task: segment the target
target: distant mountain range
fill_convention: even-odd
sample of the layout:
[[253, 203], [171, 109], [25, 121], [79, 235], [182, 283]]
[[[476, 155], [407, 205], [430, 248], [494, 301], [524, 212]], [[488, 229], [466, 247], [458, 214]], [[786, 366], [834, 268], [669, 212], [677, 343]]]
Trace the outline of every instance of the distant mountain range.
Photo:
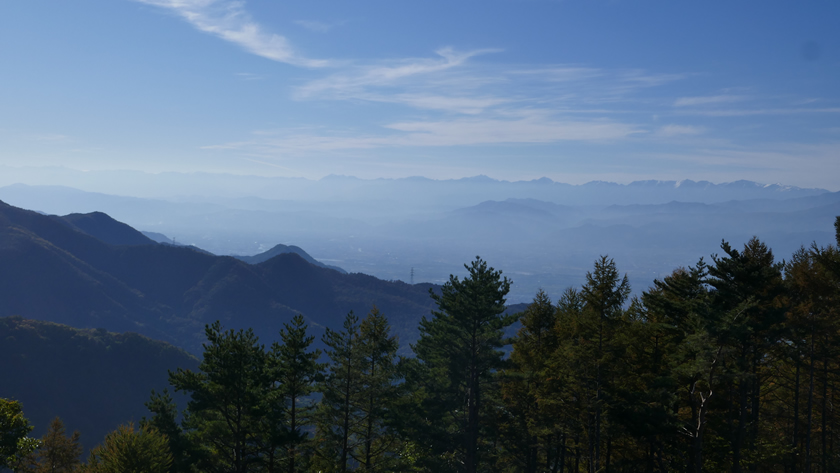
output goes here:
[[[453, 180], [416, 178], [367, 180], [343, 176], [328, 176], [318, 181], [247, 176], [122, 173], [98, 173], [75, 175], [80, 186], [108, 192], [110, 183], [136, 177], [119, 191], [133, 196], [94, 193], [65, 187], [14, 185], [0, 188], [0, 197], [12, 204], [53, 214], [101, 211], [149, 235], [212, 252], [257, 262], [297, 246], [324, 266], [369, 274], [385, 280], [424, 281], [442, 285], [450, 274], [463, 274], [462, 264], [479, 255], [514, 279], [510, 302], [527, 302], [540, 287], [557, 298], [567, 286], [579, 285], [595, 259], [604, 253], [614, 258], [639, 292], [678, 266], [689, 265], [718, 251], [722, 238], [738, 245], [755, 235], [771, 245], [781, 260], [802, 245], [833, 242], [832, 218], [840, 213], [840, 192], [741, 181], [717, 184], [701, 181], [640, 181], [627, 184], [592, 182], [582, 185], [561, 184], [545, 178], [529, 181], [506, 182], [482, 176]], [[52, 178], [45, 172], [40, 183]]]
[[[218, 319], [228, 328], [251, 327], [265, 340], [272, 340], [285, 322], [298, 312], [306, 316], [315, 331], [338, 326], [350, 309], [363, 316], [375, 305], [388, 317], [405, 344], [416, 339], [418, 321], [432, 309], [433, 303], [428, 292], [434, 285], [383, 281], [363, 274], [346, 274], [311, 264], [295, 253], [284, 253], [257, 264], [249, 264], [231, 257], [210, 255], [188, 248], [158, 244], [102, 214], [58, 218], [0, 203], [0, 316], [19, 315], [24, 317], [61, 323], [80, 328], [102, 328], [114, 331], [133, 331], [177, 345], [197, 354], [201, 351], [204, 325]], [[149, 242], [144, 244], [133, 244], [144, 238]], [[110, 242], [94, 237], [91, 232]]]
[[[70, 186], [91, 192], [147, 198], [201, 202], [224, 202], [229, 204], [238, 199], [239, 208], [254, 208], [260, 200], [283, 201], [291, 203], [325, 202], [342, 203], [376, 202], [376, 213], [396, 210], [399, 206], [422, 207], [432, 209], [456, 208], [476, 204], [482, 201], [510, 198], [530, 198], [571, 205], [608, 205], [616, 203], [639, 204], [665, 203], [672, 200], [707, 203], [760, 198], [786, 198], [816, 195], [827, 191], [777, 184], [764, 184], [743, 180], [725, 183], [686, 180], [674, 181], [645, 180], [626, 184], [598, 181], [575, 185], [557, 182], [545, 177], [526, 181], [504, 181], [482, 176], [441, 180], [418, 177], [387, 179], [362, 179], [350, 176], [330, 175], [318, 180], [295, 178], [199, 173], [168, 173], [152, 174], [135, 171], [76, 171], [63, 168], [21, 168], [0, 166], [0, 187], [20, 183], [41, 186]], [[310, 210], [304, 205], [300, 210]]]

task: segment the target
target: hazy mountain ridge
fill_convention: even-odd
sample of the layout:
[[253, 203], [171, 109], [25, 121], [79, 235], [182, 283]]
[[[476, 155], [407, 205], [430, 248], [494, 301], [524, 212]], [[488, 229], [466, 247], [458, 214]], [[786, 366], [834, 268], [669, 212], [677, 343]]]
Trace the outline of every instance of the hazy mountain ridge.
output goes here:
[[316, 260], [298, 246], [278, 244], [265, 252], [250, 256], [246, 256], [232, 255], [236, 258], [250, 264], [258, 264], [269, 260], [281, 254], [292, 253], [299, 255], [306, 261], [311, 264], [325, 268], [335, 270], [346, 275], [348, 273], [344, 270], [336, 266], [327, 265]]
[[4, 268], [0, 279], [0, 316], [15, 315], [58, 322], [78, 327], [103, 327], [111, 330], [139, 332], [155, 338], [169, 341], [197, 353], [203, 340], [203, 325], [218, 319], [230, 327], [253, 327], [264, 339], [273, 340], [284, 322], [300, 312], [320, 327], [336, 325], [350, 309], [364, 315], [375, 303], [401, 330], [406, 343], [415, 339], [417, 321], [431, 310], [433, 303], [428, 294], [431, 285], [410, 285], [379, 280], [370, 276], [345, 274], [311, 265], [296, 254], [282, 254], [257, 265], [251, 265], [230, 257], [204, 254], [185, 248], [158, 244], [127, 246], [109, 245], [44, 215], [0, 204], [0, 263]]
[[[392, 280], [410, 280], [412, 267], [415, 280], [443, 283], [450, 274], [462, 274], [462, 264], [479, 254], [495, 266], [517, 276], [511, 297], [514, 302], [529, 300], [540, 286], [558, 297], [566, 286], [579, 284], [594, 260], [603, 253], [615, 257], [621, 269], [627, 271], [638, 290], [677, 266], [691, 264], [718, 251], [721, 238], [738, 244], [756, 235], [770, 243], [780, 255], [787, 255], [801, 245], [831, 242], [833, 215], [840, 193], [742, 181], [720, 184], [703, 181], [639, 181], [628, 184], [597, 182], [574, 186], [543, 179], [507, 183], [484, 177], [444, 181], [421, 178], [367, 180], [343, 176], [330, 176], [319, 181], [289, 180], [302, 191], [292, 200], [273, 200], [258, 195], [226, 197], [225, 191], [207, 199], [197, 194], [170, 200], [151, 199], [146, 207], [143, 199], [87, 194], [49, 187], [16, 186], [0, 188], [0, 198], [11, 197], [19, 206], [32, 201], [32, 207], [53, 212], [102, 210], [138, 229], [158, 232], [217, 254], [255, 255], [273, 247], [278, 241], [299, 246], [323, 263]], [[190, 176], [197, 181], [221, 182], [219, 176]], [[273, 190], [281, 189], [269, 177], [258, 181]], [[239, 177], [233, 180], [243, 185], [251, 178]], [[639, 248], [628, 247], [627, 241], [639, 242]], [[89, 207], [70, 208], [75, 202]], [[263, 191], [253, 185], [254, 194]]]
[[141, 233], [129, 226], [121, 222], [116, 221], [106, 214], [101, 212], [94, 212], [85, 214], [74, 213], [60, 217], [55, 217], [58, 221], [63, 222], [78, 230], [106, 243], [113, 245], [141, 245], [154, 244], [155, 242]]
[[294, 178], [202, 173], [170, 173], [150, 174], [137, 171], [99, 171], [83, 172], [60, 168], [23, 168], [3, 167], [0, 186], [22, 183], [33, 185], [64, 185], [72, 181], [75, 187], [98, 193], [170, 199], [180, 196], [219, 196], [225, 198], [256, 197], [273, 200], [312, 201], [365, 201], [378, 200], [410, 202], [419, 198], [434, 196], [427, 204], [440, 205], [454, 200], [454, 208], [498, 198], [528, 197], [560, 203], [584, 204], [587, 199], [592, 203], [608, 205], [616, 201], [599, 200], [605, 189], [610, 189], [611, 193], [621, 193], [624, 200], [630, 198], [638, 200], [630, 203], [661, 203], [673, 200], [705, 201], [710, 198], [719, 201], [757, 198], [762, 195], [786, 198], [824, 193], [825, 189], [808, 189], [778, 184], [762, 184], [744, 180], [718, 184], [707, 181], [636, 181], [626, 184], [596, 181], [576, 185], [557, 182], [545, 177], [531, 180], [515, 181], [498, 180], [484, 176], [438, 180], [421, 177], [362, 179], [350, 176], [330, 175], [318, 180]]

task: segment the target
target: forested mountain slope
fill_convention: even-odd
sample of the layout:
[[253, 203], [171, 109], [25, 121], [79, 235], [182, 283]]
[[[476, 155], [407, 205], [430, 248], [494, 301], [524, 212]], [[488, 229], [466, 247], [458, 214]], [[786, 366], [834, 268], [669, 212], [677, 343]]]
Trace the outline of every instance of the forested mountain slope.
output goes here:
[[45, 432], [50, 421], [57, 416], [63, 420], [69, 431], [78, 430], [82, 433], [81, 441], [86, 450], [101, 442], [106, 433], [129, 421], [137, 422], [144, 416], [150, 416], [143, 404], [149, 399], [151, 389], [161, 390], [168, 387], [168, 371], [179, 367], [194, 370], [198, 367], [198, 360], [184, 351], [164, 342], [157, 341], [132, 333], [114, 333], [96, 329], [79, 330], [63, 325], [14, 317], [7, 317], [0, 320], [0, 398], [16, 399], [23, 403], [26, 415], [35, 428], [33, 435], [40, 437]]
[[257, 265], [251, 265], [231, 257], [204, 254], [188, 248], [155, 244], [141, 245], [110, 245], [51, 217], [0, 203], [0, 306], [0, 316], [19, 315], [28, 318], [64, 323], [75, 327], [137, 332], [173, 343], [195, 353], [200, 352], [204, 325], [218, 319], [228, 328], [253, 327], [259, 336], [267, 342], [275, 337], [283, 323], [300, 312], [316, 327], [337, 326], [350, 309], [364, 315], [375, 303], [389, 318], [405, 344], [416, 338], [417, 321], [434, 307], [427, 291], [432, 285], [384, 281], [361, 274], [344, 274], [309, 264], [295, 253], [282, 254]]

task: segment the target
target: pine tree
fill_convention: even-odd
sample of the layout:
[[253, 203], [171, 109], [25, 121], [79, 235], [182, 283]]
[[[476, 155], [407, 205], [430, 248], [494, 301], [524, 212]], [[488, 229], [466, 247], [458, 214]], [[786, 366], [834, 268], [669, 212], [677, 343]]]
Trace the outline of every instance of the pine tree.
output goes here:
[[80, 459], [83, 449], [79, 441], [81, 433], [74, 431], [72, 435], [68, 437], [65, 432], [65, 428], [61, 420], [57, 416], [50, 424], [47, 433], [41, 438], [41, 446], [36, 453], [35, 465], [27, 470], [36, 473], [69, 473], [77, 471], [81, 463]]
[[[586, 281], [581, 292], [584, 303], [584, 312], [589, 315], [588, 321], [591, 325], [592, 359], [592, 395], [594, 400], [587, 422], [589, 427], [588, 450], [591, 471], [595, 472], [600, 470], [603, 461], [606, 469], [610, 469], [611, 439], [608, 421], [605, 417], [606, 407], [605, 386], [611, 381], [610, 376], [611, 357], [610, 345], [615, 329], [615, 325], [622, 314], [623, 306], [630, 292], [630, 286], [626, 275], [620, 276], [614, 261], [605, 255], [595, 262], [594, 271], [586, 273]], [[606, 450], [602, 453], [602, 445], [606, 443]], [[602, 437], [606, 430], [606, 442]]]
[[191, 440], [178, 421], [179, 414], [176, 405], [169, 391], [165, 389], [160, 393], [153, 390], [150, 400], [145, 404], [153, 416], [149, 419], [143, 418], [140, 423], [141, 427], [151, 427], [166, 436], [170, 453], [174, 456], [171, 468], [171, 473], [185, 473], [193, 471], [193, 465], [201, 462], [200, 450]]
[[719, 320], [716, 326], [720, 332], [716, 335], [722, 338], [732, 352], [727, 361], [729, 367], [727, 378], [731, 411], [729, 421], [731, 428], [728, 438], [732, 456], [733, 473], [740, 473], [745, 466], [752, 471], [755, 467], [755, 462], [765, 454], [772, 455], [781, 449], [782, 445], [767, 445], [767, 449], [761, 452], [755, 451], [759, 446], [763, 392], [776, 357], [771, 348], [777, 344], [780, 338], [785, 309], [782, 304], [783, 281], [781, 273], [782, 263], [775, 263], [772, 251], [756, 238], [752, 238], [740, 253], [724, 241], [721, 246], [727, 256], [721, 257], [713, 256], [714, 265], [709, 268], [708, 284], [714, 288], [711, 305]]
[[178, 391], [182, 391], [190, 395], [185, 423], [191, 438], [201, 449], [204, 461], [200, 468], [206, 471], [222, 471], [236, 473], [243, 473], [261, 462], [266, 433], [263, 421], [266, 396], [271, 388], [266, 368], [266, 354], [252, 330], [222, 330], [220, 322], [207, 326], [205, 332], [209, 341], [204, 345], [204, 356], [198, 372], [180, 369], [170, 373], [170, 384]]
[[[322, 351], [309, 349], [315, 338], [307, 335], [307, 326], [302, 315], [297, 315], [280, 330], [280, 342], [273, 343], [269, 357], [270, 378], [275, 383], [271, 400], [275, 408], [279, 408], [283, 431], [278, 434], [284, 437], [278, 440], [285, 445], [286, 472], [295, 473], [300, 469], [299, 460], [301, 445], [306, 442], [308, 434], [302, 430], [309, 425], [314, 405], [304, 399], [313, 392], [315, 382], [321, 377], [324, 366], [318, 362]], [[269, 459], [269, 471], [273, 471], [273, 459]]]
[[527, 473], [536, 472], [542, 463], [546, 469], [550, 468], [555, 430], [554, 420], [542, 399], [544, 381], [548, 374], [546, 370], [549, 360], [558, 346], [555, 328], [557, 317], [556, 309], [552, 304], [550, 298], [540, 289], [533, 301], [520, 316], [521, 327], [513, 343], [513, 351], [510, 358], [514, 365], [506, 372], [506, 379], [503, 383], [502, 390], [505, 404], [508, 411], [508, 418], [505, 424], [507, 443], [513, 457], [513, 464]]
[[655, 340], [656, 349], [650, 367], [651, 381], [649, 391], [659, 390], [657, 406], [662, 408], [659, 424], [653, 426], [660, 459], [691, 473], [706, 471], [704, 453], [708, 428], [713, 415], [724, 415], [713, 410], [714, 402], [721, 398], [720, 388], [725, 352], [723, 343], [712, 334], [718, 331], [715, 318], [711, 314], [709, 289], [704, 283], [707, 273], [707, 268], [702, 259], [697, 265], [686, 269], [680, 268], [662, 280], [655, 280], [653, 288], [642, 295], [646, 313], [646, 324]]
[[385, 316], [374, 306], [370, 313], [361, 321], [360, 330], [361, 377], [363, 385], [360, 406], [361, 424], [359, 432], [358, 448], [351, 452], [354, 460], [360, 464], [360, 469], [366, 472], [398, 471], [391, 468], [398, 468], [398, 462], [393, 453], [399, 449], [399, 437], [393, 426], [396, 407], [401, 393], [402, 386], [398, 384], [399, 376], [395, 362], [399, 343], [397, 337], [390, 333], [390, 327]]
[[826, 436], [834, 430], [836, 419], [830, 407], [834, 402], [829, 393], [829, 385], [836, 383], [835, 374], [840, 356], [840, 275], [831, 270], [832, 265], [840, 263], [839, 252], [833, 247], [821, 248], [813, 245], [809, 251], [802, 247], [785, 266], [785, 282], [790, 305], [787, 315], [787, 332], [783, 346], [792, 366], [789, 370], [790, 402], [793, 406], [793, 412], [789, 438], [792, 454], [788, 460], [792, 468], [811, 469], [818, 465], [822, 471], [830, 471], [828, 450], [832, 440]]
[[472, 473], [490, 468], [484, 461], [481, 453], [493, 450], [483, 426], [488, 426], [491, 412], [484, 403], [497, 388], [497, 373], [504, 365], [502, 348], [506, 343], [502, 331], [516, 320], [516, 315], [504, 316], [505, 300], [511, 282], [479, 257], [469, 265], [465, 265], [469, 275], [462, 280], [454, 276], [441, 288], [441, 295], [431, 294], [438, 306], [431, 319], [423, 318], [420, 323], [420, 339], [413, 347], [417, 359], [406, 366], [412, 388], [419, 391], [420, 410], [426, 414], [416, 418], [413, 435], [432, 455], [426, 459], [430, 466], [442, 470]]
[[546, 378], [542, 384], [541, 397], [543, 405], [551, 418], [558, 445], [554, 461], [550, 463], [551, 471], [557, 471], [566, 468], [575, 472], [579, 471], [581, 463], [585, 462], [587, 415], [593, 398], [588, 394], [590, 383], [590, 364], [587, 356], [591, 346], [586, 337], [588, 330], [587, 312], [584, 311], [585, 303], [581, 293], [573, 288], [568, 288], [557, 302], [555, 333], [557, 340], [557, 346], [546, 367]]
[[362, 344], [358, 317], [351, 311], [345, 319], [342, 331], [338, 332], [327, 328], [322, 342], [327, 346], [325, 351], [330, 361], [325, 378], [317, 387], [323, 396], [317, 412], [316, 459], [320, 471], [345, 473], [350, 468], [351, 453], [358, 445], [358, 434], [362, 426], [360, 411], [365, 400], [363, 395], [364, 387], [362, 374], [363, 370]]

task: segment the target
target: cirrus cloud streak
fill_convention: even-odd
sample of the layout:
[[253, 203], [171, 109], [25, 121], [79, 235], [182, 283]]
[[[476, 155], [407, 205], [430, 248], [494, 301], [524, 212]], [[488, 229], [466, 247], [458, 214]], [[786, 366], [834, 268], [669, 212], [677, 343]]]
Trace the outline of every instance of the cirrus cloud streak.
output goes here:
[[251, 53], [275, 61], [305, 67], [323, 67], [331, 65], [332, 61], [308, 58], [301, 55], [292, 47], [284, 36], [266, 31], [261, 25], [254, 21], [246, 11], [241, 1], [212, 0], [134, 0], [138, 2], [166, 9], [181, 17], [197, 29], [237, 45]]

